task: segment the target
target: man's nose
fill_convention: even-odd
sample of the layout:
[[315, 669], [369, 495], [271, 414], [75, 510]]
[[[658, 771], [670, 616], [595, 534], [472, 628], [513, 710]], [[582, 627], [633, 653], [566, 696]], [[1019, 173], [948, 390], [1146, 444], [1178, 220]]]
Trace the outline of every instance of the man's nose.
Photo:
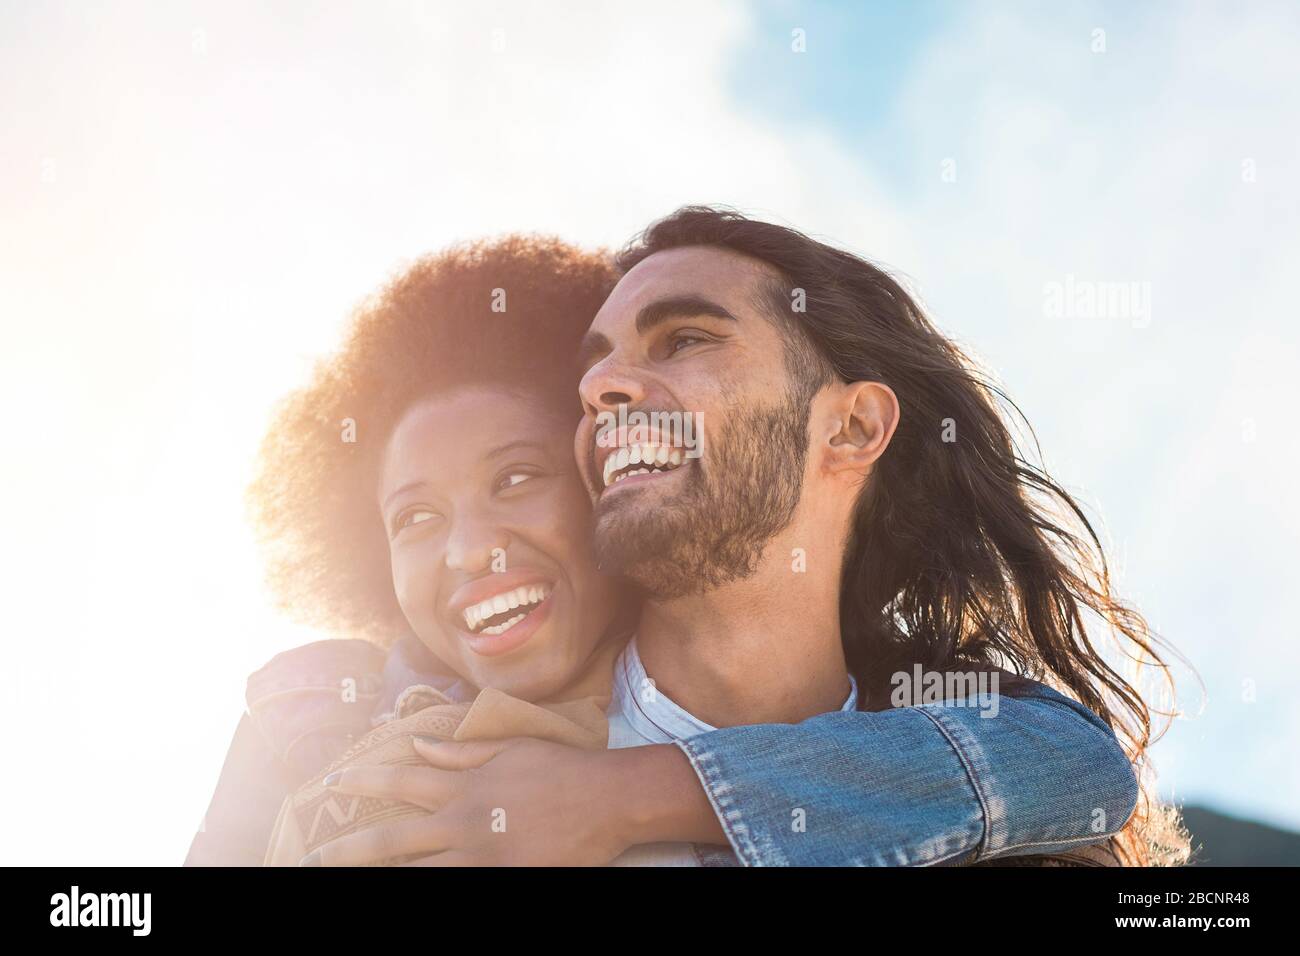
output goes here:
[[509, 534], [498, 523], [484, 519], [465, 516], [455, 521], [446, 541], [445, 564], [448, 569], [471, 574], [481, 573], [491, 568], [498, 555], [504, 555], [509, 543]]
[[579, 386], [580, 395], [586, 412], [593, 415], [602, 412], [615, 412], [620, 405], [636, 407], [645, 403], [646, 387], [642, 378], [633, 368], [615, 360], [610, 356], [595, 365], [583, 376]]

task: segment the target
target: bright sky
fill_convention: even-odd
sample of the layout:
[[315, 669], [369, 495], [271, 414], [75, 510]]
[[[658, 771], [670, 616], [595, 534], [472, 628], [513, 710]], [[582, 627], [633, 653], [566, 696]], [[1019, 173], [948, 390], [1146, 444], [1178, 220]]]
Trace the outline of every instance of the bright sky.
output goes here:
[[[1300, 664], [1291, 600], [1300, 588], [1294, 411], [1300, 400], [1292, 275], [1300, 254], [1300, 15], [1293, 6], [901, 4], [848, 13], [818, 4], [478, 4], [24, 3], [0, 2], [0, 392], [8, 441], [0, 487], [0, 575], [5, 653], [0, 713], [13, 731], [3, 801], [14, 827], [2, 863], [163, 864], [179, 862], [200, 819], [240, 712], [244, 677], [274, 653], [311, 637], [269, 610], [242, 511], [242, 489], [270, 406], [334, 340], [349, 309], [406, 260], [456, 239], [511, 230], [550, 231], [580, 242], [615, 244], [683, 202], [726, 202], [850, 247], [905, 274], [943, 327], [979, 352], [1030, 416], [1055, 473], [1101, 512], [1127, 592], [1199, 669], [1208, 693], [1188, 687], [1189, 716], [1156, 749], [1165, 795], [1300, 827], [1300, 704], [1288, 685]], [[1050, 283], [1144, 282], [1149, 314], [1090, 318], [1045, 309]]]

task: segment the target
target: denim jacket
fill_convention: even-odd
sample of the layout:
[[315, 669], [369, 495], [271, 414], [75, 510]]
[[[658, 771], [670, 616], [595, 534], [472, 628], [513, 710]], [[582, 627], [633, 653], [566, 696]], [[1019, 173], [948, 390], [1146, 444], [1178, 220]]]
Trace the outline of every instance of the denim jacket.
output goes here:
[[[955, 704], [825, 714], [795, 725], [773, 724], [719, 729], [677, 742], [696, 771], [725, 831], [731, 848], [698, 846], [697, 855], [707, 865], [934, 865], [979, 862], [1053, 852], [1100, 842], [1124, 827], [1137, 802], [1134, 770], [1109, 728], [1087, 708], [1040, 684], [1028, 681], [1002, 695], [996, 718]], [[248, 679], [247, 711], [238, 726], [207, 813], [186, 859], [186, 865], [259, 865], [282, 801], [390, 713], [400, 692], [417, 683], [433, 686], [454, 699], [470, 699], [474, 690], [447, 672], [417, 640], [408, 637], [386, 653], [368, 642], [349, 640], [320, 641], [279, 654]]]
[[[723, 728], [677, 742], [698, 774], [737, 858], [750, 866], [811, 865], [915, 866], [966, 864], [1057, 853], [1103, 841], [1123, 828], [1136, 806], [1138, 791], [1134, 770], [1110, 728], [1088, 709], [1040, 683], [1026, 681], [1014, 694], [1003, 693], [997, 717], [983, 717], [978, 709], [948, 704], [825, 714], [794, 725], [781, 724]], [[702, 863], [724, 865], [729, 861], [715, 853], [700, 853]]]

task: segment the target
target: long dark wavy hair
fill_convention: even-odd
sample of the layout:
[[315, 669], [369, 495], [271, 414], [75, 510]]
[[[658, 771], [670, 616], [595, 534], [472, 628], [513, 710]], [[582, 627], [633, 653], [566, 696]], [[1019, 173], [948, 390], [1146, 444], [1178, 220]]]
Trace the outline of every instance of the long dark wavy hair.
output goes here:
[[918, 665], [934, 671], [995, 666], [1051, 685], [1077, 699], [1110, 725], [1134, 764], [1141, 790], [1137, 811], [1114, 841], [1126, 865], [1168, 865], [1185, 861], [1188, 841], [1173, 810], [1158, 803], [1147, 751], [1153, 741], [1152, 708], [1137, 687], [1105, 660], [1093, 640], [1104, 633], [1132, 661], [1153, 671], [1172, 696], [1173, 679], [1160, 649], [1173, 654], [1137, 611], [1114, 596], [1102, 543], [1076, 499], [1024, 454], [1011, 425], [1019, 423], [1037, 451], [1032, 429], [1022, 413], [958, 346], [935, 327], [900, 283], [875, 265], [789, 228], [754, 220], [728, 209], [689, 206], [652, 225], [617, 258], [622, 272], [658, 251], [687, 246], [720, 246], [766, 264], [781, 277], [765, 285], [762, 303], [796, 341], [787, 358], [797, 385], [812, 392], [833, 380], [882, 382], [894, 389], [901, 407], [901, 422], [857, 504], [841, 590], [842, 639], [850, 668], [871, 702], [887, 698], [889, 675]]

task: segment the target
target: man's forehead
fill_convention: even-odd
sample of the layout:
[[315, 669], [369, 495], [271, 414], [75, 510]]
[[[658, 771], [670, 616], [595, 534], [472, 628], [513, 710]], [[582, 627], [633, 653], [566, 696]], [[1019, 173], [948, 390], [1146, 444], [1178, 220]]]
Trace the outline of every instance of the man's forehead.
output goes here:
[[755, 284], [775, 272], [759, 261], [727, 249], [708, 246], [692, 246], [672, 249], [656, 253], [641, 261], [621, 279], [598, 313], [594, 326], [631, 314], [648, 303], [667, 296], [696, 295], [706, 297], [723, 305], [740, 307], [750, 301]]

